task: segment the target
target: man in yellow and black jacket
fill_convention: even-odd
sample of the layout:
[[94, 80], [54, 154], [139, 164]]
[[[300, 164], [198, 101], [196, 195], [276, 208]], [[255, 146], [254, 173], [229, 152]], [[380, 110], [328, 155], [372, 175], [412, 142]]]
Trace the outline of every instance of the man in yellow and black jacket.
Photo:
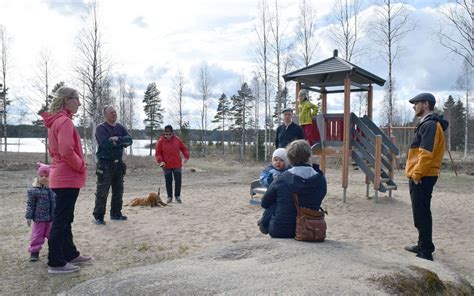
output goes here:
[[408, 153], [406, 167], [406, 175], [409, 180], [409, 188], [412, 205], [414, 224], [419, 233], [417, 245], [404, 247], [406, 250], [417, 254], [417, 257], [429, 260], [433, 260], [432, 254], [435, 249], [432, 239], [432, 219], [430, 206], [433, 188], [437, 181], [445, 148], [445, 142], [444, 131], [448, 126], [448, 122], [438, 115], [433, 112], [436, 101], [434, 96], [429, 93], [421, 93], [410, 100], [416, 115], [420, 120], [415, 129], [415, 134]]

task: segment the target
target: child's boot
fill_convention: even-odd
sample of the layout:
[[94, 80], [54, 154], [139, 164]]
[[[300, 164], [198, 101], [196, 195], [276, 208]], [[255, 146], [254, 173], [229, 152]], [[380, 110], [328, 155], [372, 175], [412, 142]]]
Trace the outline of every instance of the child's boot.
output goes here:
[[32, 252], [30, 256], [30, 260], [31, 262], [35, 262], [39, 260], [39, 252]]

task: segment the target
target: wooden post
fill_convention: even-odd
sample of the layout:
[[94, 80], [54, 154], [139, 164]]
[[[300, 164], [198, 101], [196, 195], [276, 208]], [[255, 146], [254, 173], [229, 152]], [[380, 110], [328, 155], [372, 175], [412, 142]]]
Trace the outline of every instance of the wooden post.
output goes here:
[[348, 173], [349, 165], [350, 143], [351, 138], [350, 129], [350, 91], [351, 81], [349, 73], [344, 80], [344, 119], [343, 142], [343, 165], [342, 176], [343, 198], [343, 202], [347, 201], [346, 200], [346, 193], [348, 185]]
[[[320, 113], [323, 114], [327, 114], [327, 93], [325, 88], [323, 86], [321, 89], [322, 94], [321, 111]], [[320, 157], [320, 168], [324, 174], [326, 171], [326, 155], [322, 154]], [[323, 120], [323, 127], [320, 128], [325, 129], [325, 124]], [[322, 138], [322, 134], [321, 136], [321, 141], [322, 141], [326, 140]]]
[[367, 106], [367, 115], [371, 120], [372, 118], [373, 110], [373, 88], [371, 84], [369, 84], [368, 89]]
[[378, 201], [378, 193], [380, 188], [381, 176], [381, 161], [382, 141], [382, 136], [380, 135], [376, 135], [375, 138], [375, 152], [374, 159], [375, 157], [374, 176], [374, 181], [375, 199], [376, 204]]
[[[396, 154], [392, 152], [390, 152], [391, 156], [391, 169], [389, 174], [390, 180], [393, 180], [394, 178], [394, 171], [396, 167], [398, 167], [396, 156]], [[397, 146], [397, 141], [395, 136], [391, 136], [391, 140], [394, 145]], [[392, 189], [389, 189], [389, 196], [391, 199], [392, 195]]]
[[298, 100], [299, 93], [301, 89], [301, 84], [302, 83], [298, 82], [296, 84], [295, 91], [296, 89], [295, 100], [295, 114], [298, 115], [299, 115], [299, 98]]
[[[372, 121], [373, 109], [373, 88], [372, 84], [369, 84], [368, 88], [367, 99], [367, 115]], [[366, 190], [366, 197], [369, 198], [369, 191], [370, 181], [367, 175], [365, 176]]]

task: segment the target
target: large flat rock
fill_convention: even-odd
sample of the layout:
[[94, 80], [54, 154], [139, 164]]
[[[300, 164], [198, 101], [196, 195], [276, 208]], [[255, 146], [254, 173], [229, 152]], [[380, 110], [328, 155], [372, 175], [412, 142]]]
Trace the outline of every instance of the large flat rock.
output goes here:
[[[417, 279], [422, 283], [432, 281], [425, 275], [436, 275], [443, 286], [459, 292], [473, 293], [472, 286], [460, 275], [439, 263], [415, 258], [413, 254], [405, 253], [396, 254], [338, 241], [327, 241], [323, 243], [312, 243], [300, 242], [290, 239], [275, 239], [264, 238], [236, 244], [185, 258], [142, 267], [128, 269], [103, 277], [87, 281], [62, 294], [67, 295], [204, 295], [215, 294], [234, 295], [265, 294], [294, 295], [342, 295], [355, 294], [385, 295], [398, 292], [404, 293], [402, 284], [406, 278]], [[410, 289], [417, 284], [407, 283]], [[106, 262], [97, 262], [94, 264], [106, 264]]]

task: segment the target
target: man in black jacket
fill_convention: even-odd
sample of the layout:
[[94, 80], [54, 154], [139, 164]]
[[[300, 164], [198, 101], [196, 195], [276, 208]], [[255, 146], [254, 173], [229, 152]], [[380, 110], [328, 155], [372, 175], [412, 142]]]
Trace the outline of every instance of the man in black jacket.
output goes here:
[[105, 121], [97, 126], [95, 135], [98, 144], [96, 173], [97, 175], [97, 184], [95, 206], [93, 213], [96, 225], [105, 225], [104, 217], [106, 208], [106, 202], [110, 187], [112, 187], [112, 194], [110, 216], [111, 220], [127, 220], [126, 216], [122, 215], [123, 177], [125, 174], [125, 165], [122, 160], [123, 149], [132, 144], [132, 139], [125, 128], [121, 124], [117, 123], [117, 114], [114, 108], [110, 106], [103, 109]]
[[304, 139], [304, 133], [302, 127], [292, 121], [293, 117], [293, 111], [291, 108], [287, 108], [282, 111], [283, 119], [283, 123], [278, 127], [276, 131], [275, 144], [275, 148], [284, 148], [291, 142], [298, 139]]

